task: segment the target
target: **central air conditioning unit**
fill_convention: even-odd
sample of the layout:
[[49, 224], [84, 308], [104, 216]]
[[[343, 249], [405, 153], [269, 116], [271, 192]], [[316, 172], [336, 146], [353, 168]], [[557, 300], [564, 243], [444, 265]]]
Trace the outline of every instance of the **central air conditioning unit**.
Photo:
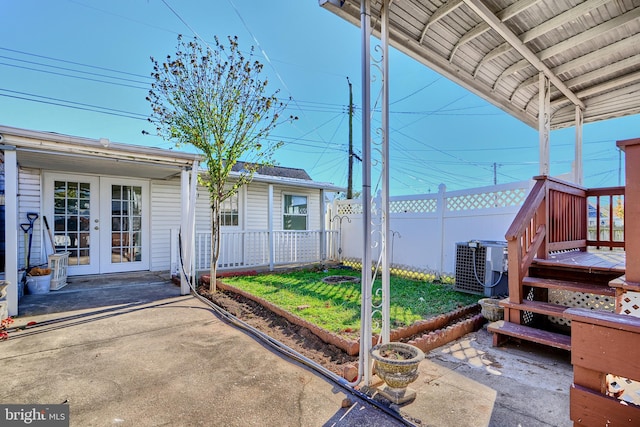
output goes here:
[[486, 297], [508, 295], [507, 260], [507, 243], [499, 241], [472, 240], [472, 241], [456, 243], [455, 284], [453, 289], [463, 292], [482, 295]]

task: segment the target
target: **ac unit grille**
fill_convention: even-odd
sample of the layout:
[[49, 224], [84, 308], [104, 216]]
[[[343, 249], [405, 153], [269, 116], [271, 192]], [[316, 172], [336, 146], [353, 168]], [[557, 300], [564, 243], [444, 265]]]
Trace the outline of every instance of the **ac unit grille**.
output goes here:
[[[487, 247], [479, 245], [476, 249], [471, 247], [466, 243], [459, 243], [456, 247], [456, 255], [455, 282], [454, 289], [463, 292], [478, 294], [484, 294], [484, 283], [486, 263], [485, 263]], [[474, 261], [476, 270], [474, 271]]]

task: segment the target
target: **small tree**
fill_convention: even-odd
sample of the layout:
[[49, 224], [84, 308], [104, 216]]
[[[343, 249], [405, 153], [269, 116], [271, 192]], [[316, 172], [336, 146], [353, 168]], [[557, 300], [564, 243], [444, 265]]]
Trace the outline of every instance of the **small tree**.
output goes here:
[[[207, 45], [203, 46], [195, 39], [187, 43], [179, 35], [176, 56], [167, 56], [165, 62], [160, 63], [152, 57], [154, 82], [147, 98], [153, 109], [149, 121], [155, 125], [157, 134], [166, 140], [172, 141], [178, 146], [190, 144], [199, 150], [204, 157], [207, 171], [207, 177], [199, 177], [199, 182], [208, 189], [212, 213], [212, 226], [210, 276], [210, 291], [216, 291], [216, 273], [220, 250], [220, 209], [222, 202], [237, 193], [238, 189], [251, 181], [258, 168], [274, 165], [273, 154], [282, 143], [266, 143], [266, 137], [279, 123], [279, 116], [287, 106], [276, 98], [277, 92], [266, 96], [267, 80], [259, 78], [264, 65], [253, 59], [253, 47], [247, 59], [240, 51], [237, 37], [228, 37], [229, 47], [225, 47], [216, 36], [214, 49]], [[244, 157], [243, 167], [231, 183], [228, 179], [233, 167], [239, 160]]]

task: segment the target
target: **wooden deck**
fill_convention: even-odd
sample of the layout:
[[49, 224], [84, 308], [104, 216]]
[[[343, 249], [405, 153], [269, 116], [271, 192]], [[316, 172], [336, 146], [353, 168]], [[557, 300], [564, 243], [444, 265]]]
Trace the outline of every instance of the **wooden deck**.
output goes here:
[[588, 251], [572, 251], [553, 254], [549, 254], [548, 259], [535, 259], [536, 264], [551, 267], [575, 268], [592, 272], [608, 272], [624, 274], [626, 265], [626, 254], [624, 251], [612, 250], [592, 250]]

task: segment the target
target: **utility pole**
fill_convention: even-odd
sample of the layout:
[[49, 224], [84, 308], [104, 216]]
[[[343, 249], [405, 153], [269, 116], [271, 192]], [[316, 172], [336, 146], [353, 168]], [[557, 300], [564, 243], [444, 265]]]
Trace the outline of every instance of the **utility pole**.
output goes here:
[[493, 184], [496, 185], [497, 185], [497, 164], [495, 161], [493, 164]]
[[348, 136], [349, 140], [348, 155], [348, 174], [347, 199], [352, 199], [353, 195], [353, 159], [354, 155], [353, 150], [353, 131], [352, 127], [353, 115], [353, 104], [352, 85], [348, 77], [347, 78], [349, 89], [349, 108], [348, 112], [349, 116], [348, 124], [349, 130], [348, 129], [349, 134]]

